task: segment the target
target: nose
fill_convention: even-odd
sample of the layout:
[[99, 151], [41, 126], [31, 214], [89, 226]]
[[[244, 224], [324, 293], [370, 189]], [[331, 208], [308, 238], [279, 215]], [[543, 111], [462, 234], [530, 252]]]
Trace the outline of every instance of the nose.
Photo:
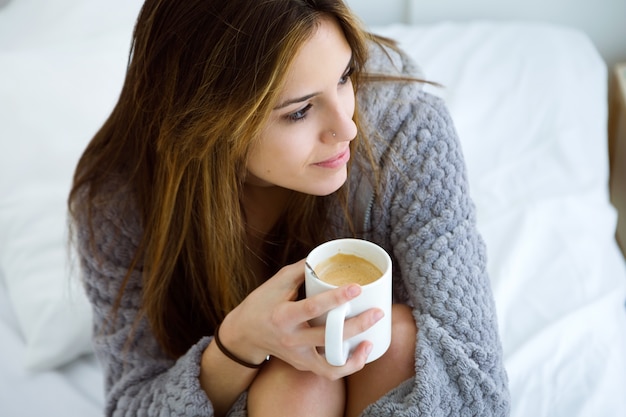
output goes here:
[[344, 141], [351, 141], [356, 137], [357, 133], [357, 128], [355, 123], [353, 119], [349, 118], [340, 124], [334, 124], [338, 127], [335, 129], [328, 129], [326, 136], [326, 140], [339, 142]]
[[355, 100], [353, 95], [346, 97], [338, 97], [338, 99], [330, 109], [327, 121], [327, 127], [323, 136], [324, 140], [339, 142], [342, 141], [351, 141], [357, 136], [357, 126], [353, 119], [355, 107]]

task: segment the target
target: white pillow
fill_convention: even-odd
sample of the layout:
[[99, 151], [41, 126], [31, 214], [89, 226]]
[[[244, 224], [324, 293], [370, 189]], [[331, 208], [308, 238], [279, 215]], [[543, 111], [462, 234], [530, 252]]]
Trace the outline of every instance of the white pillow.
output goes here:
[[118, 0], [103, 2], [87, 2], [76, 0], [61, 0], [53, 4], [58, 8], [52, 15], [49, 2], [41, 0], [22, 0], [8, 4], [0, 13], [0, 59], [2, 74], [0, 81], [0, 127], [0, 267], [25, 345], [23, 361], [27, 368], [37, 370], [49, 369], [65, 364], [79, 356], [91, 352], [91, 310], [81, 286], [77, 268], [68, 255], [66, 201], [77, 160], [90, 139], [111, 111], [122, 85], [134, 21], [141, 3], [137, 0]]
[[0, 212], [0, 225], [3, 242], [0, 258], [10, 299], [26, 342], [23, 361], [28, 369], [40, 370], [52, 368], [66, 363], [83, 354], [90, 352], [91, 323], [91, 312], [76, 273], [72, 273], [66, 249], [65, 197], [68, 189], [60, 182], [40, 183], [29, 184], [2, 200]]

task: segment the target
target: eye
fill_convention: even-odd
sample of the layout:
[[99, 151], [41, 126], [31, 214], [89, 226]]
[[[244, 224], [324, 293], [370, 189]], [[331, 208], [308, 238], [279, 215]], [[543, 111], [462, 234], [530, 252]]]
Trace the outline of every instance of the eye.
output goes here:
[[305, 119], [308, 111], [312, 108], [312, 104], [309, 103], [303, 108], [287, 115], [285, 116], [288, 120], [293, 122], [300, 121]]
[[344, 74], [340, 79], [339, 84], [341, 85], [346, 84], [349, 80], [350, 82], [350, 78], [354, 71], [354, 66], [350, 66]]

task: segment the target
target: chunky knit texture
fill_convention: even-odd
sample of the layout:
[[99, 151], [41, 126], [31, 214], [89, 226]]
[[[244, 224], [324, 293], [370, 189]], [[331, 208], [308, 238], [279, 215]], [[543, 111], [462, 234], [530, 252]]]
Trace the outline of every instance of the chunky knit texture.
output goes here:
[[[369, 212], [364, 237], [385, 247], [394, 259], [394, 299], [412, 306], [418, 329], [415, 360], [416, 376], [397, 387], [364, 411], [363, 416], [505, 416], [509, 414], [509, 395], [498, 334], [494, 304], [487, 274], [485, 246], [477, 231], [459, 142], [452, 122], [442, 101], [422, 91], [418, 82], [371, 83], [359, 92], [358, 103], [382, 168], [378, 193]], [[86, 224], [78, 224], [78, 242], [86, 289], [94, 309], [94, 346], [106, 377], [106, 414], [118, 416], [213, 416], [212, 406], [199, 385], [200, 358], [211, 337], [203, 338], [176, 362], [166, 358], [155, 340], [145, 320], [139, 320], [130, 343], [128, 337], [136, 321], [142, 289], [140, 266], [133, 272], [122, 300], [116, 321], [110, 326], [106, 321], [141, 235], [141, 226], [130, 195], [113, 179], [109, 189], [117, 197], [96, 208], [93, 214], [96, 247], [90, 246]], [[383, 51], [375, 45], [368, 65], [372, 71], [420, 75], [417, 67], [401, 53]], [[331, 209], [332, 229], [329, 238], [342, 236], [345, 229], [340, 211], [336, 207]], [[230, 410], [229, 417], [247, 416], [245, 392]], [[351, 172], [349, 181], [355, 185], [368, 176], [357, 165]]]

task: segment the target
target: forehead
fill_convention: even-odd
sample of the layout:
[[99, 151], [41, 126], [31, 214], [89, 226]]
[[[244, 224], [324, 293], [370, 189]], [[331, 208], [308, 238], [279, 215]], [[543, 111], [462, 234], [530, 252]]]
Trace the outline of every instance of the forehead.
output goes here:
[[309, 94], [323, 88], [327, 82], [331, 82], [335, 85], [351, 60], [352, 51], [340, 26], [333, 18], [322, 18], [310, 38], [305, 41], [297, 53], [288, 69], [281, 98], [290, 98], [285, 95]]

